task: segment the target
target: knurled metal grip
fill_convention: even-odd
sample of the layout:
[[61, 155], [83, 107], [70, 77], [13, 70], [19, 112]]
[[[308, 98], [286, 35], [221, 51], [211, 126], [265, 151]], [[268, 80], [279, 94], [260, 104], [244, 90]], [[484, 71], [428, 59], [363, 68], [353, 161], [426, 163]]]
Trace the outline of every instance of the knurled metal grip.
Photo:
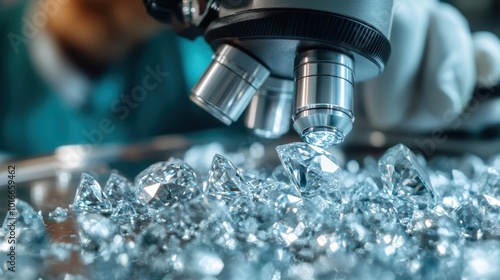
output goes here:
[[210, 42], [235, 38], [242, 40], [276, 39], [309, 41], [330, 45], [334, 48], [340, 48], [357, 53], [367, 58], [377, 66], [381, 72], [389, 58], [391, 51], [390, 41], [379, 31], [370, 25], [354, 19], [337, 14], [310, 10], [285, 9], [281, 8], [268, 10], [251, 10], [238, 13], [217, 19], [209, 26], [205, 34], [206, 39]]

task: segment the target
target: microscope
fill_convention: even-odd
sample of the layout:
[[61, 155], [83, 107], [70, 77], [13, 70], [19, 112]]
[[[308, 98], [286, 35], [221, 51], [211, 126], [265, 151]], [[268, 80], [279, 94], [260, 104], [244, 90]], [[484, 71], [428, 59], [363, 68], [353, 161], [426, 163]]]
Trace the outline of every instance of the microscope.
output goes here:
[[354, 83], [373, 78], [382, 73], [391, 53], [389, 38], [392, 22], [393, 0], [187, 0], [144, 0], [148, 13], [162, 22], [174, 24], [176, 32], [187, 38], [193, 39], [202, 35], [215, 51], [212, 62], [191, 92], [191, 100], [227, 125], [237, 121], [246, 109], [245, 125], [259, 137], [271, 139], [279, 138], [288, 132], [291, 120], [295, 130], [304, 141], [319, 146], [330, 146], [342, 143], [351, 130], [355, 119], [353, 109]]

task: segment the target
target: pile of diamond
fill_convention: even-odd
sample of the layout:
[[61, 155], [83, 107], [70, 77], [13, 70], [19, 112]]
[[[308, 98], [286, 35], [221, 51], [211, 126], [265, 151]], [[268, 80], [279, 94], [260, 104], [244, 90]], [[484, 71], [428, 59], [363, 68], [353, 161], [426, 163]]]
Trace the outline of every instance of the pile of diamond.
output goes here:
[[[362, 169], [357, 161], [350, 161], [342, 168], [332, 154], [320, 148], [303, 143], [293, 143], [276, 148], [282, 165], [273, 170], [240, 169], [227, 157], [215, 154], [210, 166], [203, 166], [202, 158], [208, 155], [200, 147], [194, 154], [188, 152], [184, 160], [174, 159], [152, 165], [137, 176], [134, 183], [113, 172], [103, 189], [92, 176], [84, 173], [69, 213], [75, 217], [80, 246], [66, 246], [48, 241], [41, 225], [41, 217], [26, 203], [18, 200], [20, 244], [31, 244], [24, 250], [37, 254], [45, 250], [46, 254], [60, 256], [71, 250], [78, 250], [82, 261], [89, 271], [75, 279], [374, 279], [500, 279], [500, 158], [487, 164], [472, 155], [461, 159], [437, 158], [427, 163], [423, 157], [417, 156], [402, 144], [388, 150], [377, 162], [372, 158], [366, 158]], [[66, 209], [58, 208], [48, 216], [55, 221], [65, 221], [69, 215]], [[235, 159], [241, 167], [246, 161], [240, 157]]]

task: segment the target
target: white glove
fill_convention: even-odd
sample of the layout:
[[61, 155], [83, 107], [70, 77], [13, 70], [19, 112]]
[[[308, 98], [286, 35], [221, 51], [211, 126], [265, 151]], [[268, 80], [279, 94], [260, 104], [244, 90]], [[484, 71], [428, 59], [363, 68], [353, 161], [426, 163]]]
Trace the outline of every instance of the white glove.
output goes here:
[[[477, 81], [490, 85], [495, 84], [500, 80], [500, 43], [495, 35], [483, 32], [472, 37], [466, 20], [453, 6], [433, 0], [395, 0], [394, 20], [391, 35], [392, 53], [384, 73], [380, 76], [357, 86], [357, 100], [362, 102], [358, 107], [363, 106], [365, 113], [365, 121], [375, 129], [414, 132], [427, 132], [437, 128], [448, 128], [456, 125], [456, 120], [470, 102]], [[357, 116], [363, 117], [362, 112], [356, 112]]]

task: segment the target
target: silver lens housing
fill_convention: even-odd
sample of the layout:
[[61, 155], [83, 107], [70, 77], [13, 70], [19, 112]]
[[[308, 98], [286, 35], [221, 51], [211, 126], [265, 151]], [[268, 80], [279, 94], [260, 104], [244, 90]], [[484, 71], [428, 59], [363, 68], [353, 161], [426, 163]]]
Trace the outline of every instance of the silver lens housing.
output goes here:
[[347, 135], [351, 130], [354, 119], [353, 110], [353, 96], [355, 75], [354, 68], [354, 61], [350, 56], [340, 52], [331, 50], [310, 50], [302, 53], [296, 57], [294, 70], [296, 94], [295, 99], [295, 109], [293, 113], [294, 128], [304, 141], [320, 146], [329, 146], [342, 143]]
[[294, 88], [294, 84], [293, 80], [281, 79], [273, 77], [269, 77], [265, 83], [254, 97], [247, 110], [245, 118], [245, 124], [253, 133], [259, 137], [267, 139], [276, 139], [287, 133], [290, 127]]
[[189, 99], [210, 113], [222, 122], [228, 125], [238, 120], [241, 115], [249, 104], [252, 98], [270, 75], [270, 71], [253, 58], [242, 51], [229, 45], [221, 45], [217, 50], [210, 65], [193, 89]]

